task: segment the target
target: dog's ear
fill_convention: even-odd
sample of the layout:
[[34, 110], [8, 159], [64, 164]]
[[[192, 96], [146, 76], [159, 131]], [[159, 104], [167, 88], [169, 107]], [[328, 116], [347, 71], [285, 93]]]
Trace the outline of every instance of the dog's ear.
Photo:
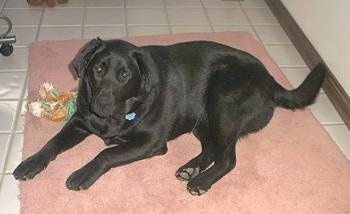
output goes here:
[[77, 80], [80, 76], [79, 67], [76, 62], [76, 61], [75, 57], [69, 64], [69, 69], [72, 75], [74, 80]]
[[81, 48], [76, 55], [69, 65], [69, 68], [75, 80], [82, 77], [89, 63], [95, 54], [98, 49], [102, 46], [103, 42], [100, 38], [97, 37], [96, 39], [93, 39]]
[[138, 67], [139, 73], [140, 76], [142, 80], [141, 85], [141, 89], [145, 90], [144, 91], [144, 93], [146, 93], [150, 92], [150, 88], [151, 86], [149, 80], [149, 65], [147, 62], [147, 57], [143, 51], [141, 50], [134, 50], [132, 53], [132, 57], [135, 61]]

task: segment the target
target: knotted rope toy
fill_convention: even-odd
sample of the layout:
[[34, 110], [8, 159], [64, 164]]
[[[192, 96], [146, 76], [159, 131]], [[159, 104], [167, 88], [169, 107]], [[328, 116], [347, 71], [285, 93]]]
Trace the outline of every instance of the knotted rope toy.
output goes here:
[[[78, 92], [73, 91], [67, 92], [60, 92], [54, 87], [52, 83], [44, 82], [39, 88], [39, 98], [37, 101], [29, 103], [27, 106], [27, 111], [33, 115], [39, 118], [45, 118], [52, 121], [56, 122], [63, 121], [67, 121], [73, 116], [77, 109], [77, 104], [76, 99], [77, 101]], [[125, 119], [129, 121], [136, 119], [136, 112], [131, 112], [125, 115]]]
[[27, 107], [28, 112], [39, 118], [45, 118], [49, 120], [57, 122], [60, 121], [66, 121], [70, 119], [76, 111], [76, 100], [78, 93], [73, 91], [67, 92], [60, 92], [54, 87], [52, 83], [44, 82], [39, 88], [39, 97], [37, 101], [29, 103]]

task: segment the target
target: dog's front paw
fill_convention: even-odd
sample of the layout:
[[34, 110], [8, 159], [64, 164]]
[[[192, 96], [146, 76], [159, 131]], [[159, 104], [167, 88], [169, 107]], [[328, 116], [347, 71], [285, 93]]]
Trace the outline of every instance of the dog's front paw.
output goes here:
[[84, 167], [80, 169], [75, 172], [67, 179], [66, 184], [66, 185], [68, 189], [77, 191], [84, 190], [88, 189], [103, 173], [102, 174], [101, 170], [97, 170], [93, 168], [89, 168], [88, 166], [84, 166]]
[[13, 175], [15, 178], [15, 179], [24, 181], [27, 180], [34, 178], [35, 174], [36, 175], [46, 168], [49, 162], [46, 158], [42, 157], [39, 155], [34, 155], [25, 160], [19, 165], [18, 165], [16, 169], [14, 170]]

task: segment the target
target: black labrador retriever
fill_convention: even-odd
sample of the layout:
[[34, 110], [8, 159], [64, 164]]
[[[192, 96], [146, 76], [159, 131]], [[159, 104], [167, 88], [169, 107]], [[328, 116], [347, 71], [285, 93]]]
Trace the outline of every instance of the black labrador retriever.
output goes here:
[[103, 174], [115, 167], [157, 155], [164, 155], [167, 151], [167, 142], [185, 133], [192, 132], [201, 143], [202, 151], [199, 155], [180, 168], [175, 174], [178, 179], [188, 181], [187, 188], [192, 195], [202, 195], [216, 182], [234, 168], [236, 163], [235, 146], [238, 139], [263, 128], [268, 124], [276, 107], [291, 109], [301, 109], [313, 103], [317, 96], [325, 75], [325, 66], [320, 64], [312, 71], [298, 88], [288, 91], [277, 83], [259, 60], [247, 53], [218, 43], [206, 41], [194, 41], [165, 46], [147, 46], [139, 47], [121, 40], [102, 41], [98, 38], [87, 43], [79, 52], [71, 64], [79, 79], [79, 94], [77, 100], [77, 111], [71, 120], [67, 122], [59, 133], [55, 136], [38, 152], [21, 163], [15, 170], [13, 174], [17, 180], [29, 180], [46, 168], [51, 161], [59, 154], [83, 141], [87, 136], [94, 134], [100, 137], [107, 145], [116, 144], [99, 153], [93, 160], [75, 172], [67, 179], [66, 186], [72, 190], [83, 190], [88, 188]]

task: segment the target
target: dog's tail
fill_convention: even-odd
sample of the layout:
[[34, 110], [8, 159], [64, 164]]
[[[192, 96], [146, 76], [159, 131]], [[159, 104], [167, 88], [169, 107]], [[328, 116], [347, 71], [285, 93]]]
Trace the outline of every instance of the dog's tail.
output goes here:
[[297, 109], [301, 109], [314, 103], [322, 84], [326, 74], [326, 68], [324, 64], [320, 63], [314, 68], [312, 70], [298, 88], [289, 91], [285, 89], [277, 83], [277, 89], [274, 94], [274, 98], [276, 105], [284, 108], [292, 110]]

